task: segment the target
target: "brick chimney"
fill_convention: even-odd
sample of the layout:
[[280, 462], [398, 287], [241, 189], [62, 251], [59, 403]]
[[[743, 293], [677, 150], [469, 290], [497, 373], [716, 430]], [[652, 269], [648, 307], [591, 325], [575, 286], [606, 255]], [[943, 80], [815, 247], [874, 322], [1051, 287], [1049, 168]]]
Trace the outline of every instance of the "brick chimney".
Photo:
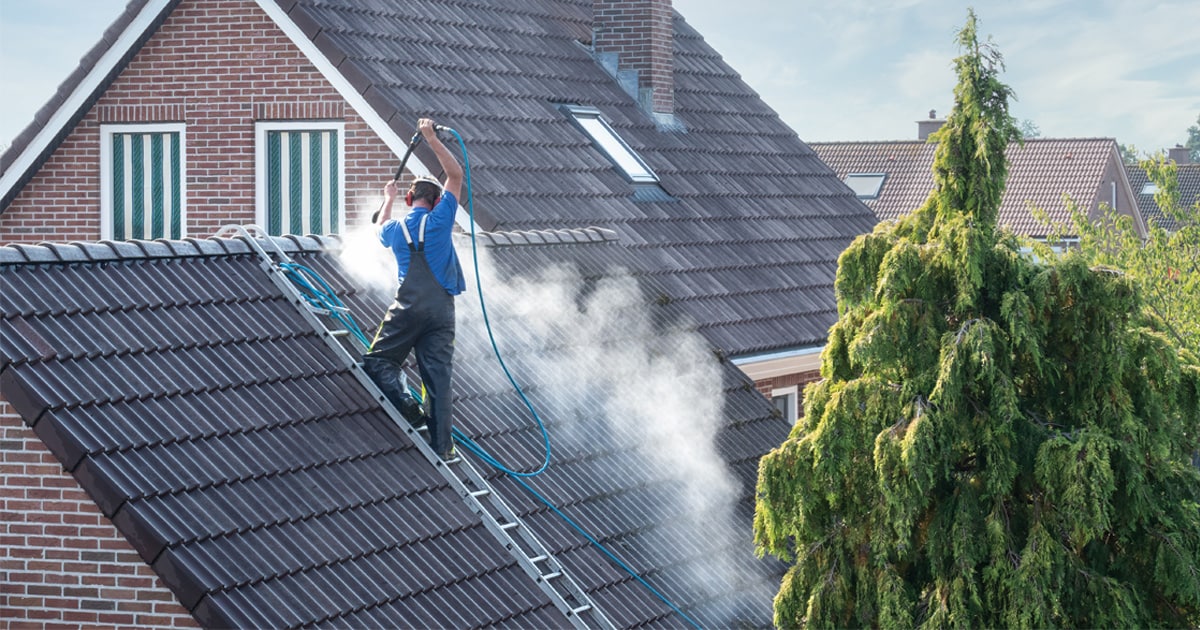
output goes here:
[[1168, 159], [1173, 160], [1177, 165], [1188, 164], [1190, 163], [1190, 150], [1187, 148], [1177, 144], [1175, 147], [1168, 149]]
[[937, 131], [945, 124], [946, 120], [937, 118], [935, 110], [930, 110], [928, 119], [917, 121], [918, 127], [918, 140], [922, 141], [926, 141], [930, 135]]
[[[636, 97], [644, 109], [655, 114], [669, 116], [673, 115], [673, 13], [671, 0], [593, 0], [593, 50], [599, 60], [632, 92], [632, 73], [636, 73]], [[610, 65], [615, 60], [615, 71]]]

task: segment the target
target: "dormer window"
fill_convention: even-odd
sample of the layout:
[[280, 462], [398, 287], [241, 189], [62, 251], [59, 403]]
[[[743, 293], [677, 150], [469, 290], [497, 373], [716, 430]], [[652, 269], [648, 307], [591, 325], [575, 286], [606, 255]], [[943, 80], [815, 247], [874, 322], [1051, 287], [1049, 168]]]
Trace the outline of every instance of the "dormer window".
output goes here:
[[844, 181], [855, 193], [858, 198], [864, 200], [873, 200], [879, 197], [882, 187], [887, 177], [887, 173], [851, 173], [846, 176]]
[[1158, 189], [1157, 185], [1153, 182], [1146, 182], [1140, 192], [1141, 195], [1153, 195], [1157, 193]]
[[562, 108], [569, 114], [576, 125], [590, 137], [596, 147], [633, 183], [650, 184], [658, 183], [660, 179], [601, 116], [599, 110], [588, 107], [569, 105]]

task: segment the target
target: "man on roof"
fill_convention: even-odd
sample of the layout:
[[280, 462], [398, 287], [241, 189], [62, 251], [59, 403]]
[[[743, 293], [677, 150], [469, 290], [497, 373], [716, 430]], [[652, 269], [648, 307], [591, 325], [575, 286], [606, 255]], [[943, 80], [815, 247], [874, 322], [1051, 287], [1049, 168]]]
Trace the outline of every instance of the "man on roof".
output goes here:
[[[455, 332], [454, 297], [465, 289], [464, 275], [452, 242], [452, 234], [464, 172], [460, 164], [438, 137], [432, 119], [423, 118], [418, 121], [419, 132], [433, 151], [446, 178], [443, 185], [435, 177], [417, 176], [404, 197], [408, 211], [400, 221], [391, 218], [392, 205], [399, 191], [394, 179], [385, 185], [385, 200], [374, 220], [381, 244], [391, 249], [398, 264], [399, 287], [363, 363], [363, 368], [388, 398], [415, 427], [427, 421], [431, 448], [444, 460], [455, 455], [451, 434], [451, 387]], [[403, 364], [414, 350], [420, 375], [426, 390], [428, 416], [422, 413], [420, 406], [404, 388], [401, 376]]]

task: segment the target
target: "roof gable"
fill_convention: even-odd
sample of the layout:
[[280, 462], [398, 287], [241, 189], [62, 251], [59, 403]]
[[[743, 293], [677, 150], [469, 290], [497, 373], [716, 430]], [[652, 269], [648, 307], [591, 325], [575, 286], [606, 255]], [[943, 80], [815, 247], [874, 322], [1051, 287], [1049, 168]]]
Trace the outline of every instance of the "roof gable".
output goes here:
[[[417, 117], [430, 115], [460, 131], [470, 147], [477, 219], [481, 227], [516, 232], [598, 225], [619, 232], [633, 272], [644, 276], [673, 275], [662, 290], [701, 324], [706, 336], [731, 356], [821, 345], [836, 316], [832, 283], [837, 257], [852, 238], [871, 229], [876, 219], [677, 12], [674, 19], [675, 126], [663, 130], [591, 53], [591, 3], [568, 0], [472, 0], [416, 3], [382, 0], [355, 4], [258, 0], [254, 4], [266, 12], [395, 153], [402, 154]], [[566, 102], [594, 107], [660, 179], [665, 194], [649, 194], [628, 182], [558, 107]], [[420, 174], [436, 163], [422, 145], [408, 165]], [[173, 6], [151, 0], [130, 5], [130, 11]], [[10, 168], [6, 186], [24, 176]], [[87, 75], [102, 83], [109, 74]]]
[[[1112, 192], [1102, 185], [1108, 179], [1125, 179], [1114, 140], [1110, 139], [1038, 139], [1011, 144], [1007, 152], [1009, 167], [1007, 184], [997, 220], [1019, 234], [1044, 237], [1047, 228], [1029, 212], [1030, 205], [1044, 209], [1052, 222], [1070, 226], [1069, 212], [1063, 197], [1068, 195], [1085, 210], [1093, 210], [1101, 202], [1112, 204]], [[920, 141], [893, 141], [889, 142], [856, 142], [812, 143], [812, 147], [842, 178], [851, 173], [886, 173], [888, 177], [878, 198], [865, 201], [881, 219], [891, 219], [912, 211], [923, 204], [933, 187], [932, 165], [937, 144]], [[1118, 199], [1118, 206], [1123, 207], [1133, 200]]]
[[[1131, 189], [1137, 200], [1139, 209], [1147, 224], [1152, 223], [1168, 231], [1175, 231], [1178, 227], [1178, 223], [1160, 209], [1154, 198], [1153, 191], [1147, 191], [1147, 185], [1152, 184], [1146, 171], [1138, 165], [1128, 166]], [[1200, 201], [1200, 164], [1187, 163], [1177, 165], [1178, 190], [1180, 206], [1185, 209], [1194, 208]]]

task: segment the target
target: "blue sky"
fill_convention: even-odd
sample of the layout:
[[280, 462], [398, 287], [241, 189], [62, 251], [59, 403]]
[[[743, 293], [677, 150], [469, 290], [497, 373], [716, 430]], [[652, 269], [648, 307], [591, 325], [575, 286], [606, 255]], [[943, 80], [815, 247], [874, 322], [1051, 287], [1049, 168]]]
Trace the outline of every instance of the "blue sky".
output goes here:
[[[964, 21], [969, 3], [955, 0], [674, 0], [674, 6], [805, 141], [915, 139], [917, 121], [933, 109], [944, 116], [952, 106], [954, 36]], [[1007, 0], [975, 4], [983, 37], [990, 36], [1004, 55], [1007, 69], [1003, 78], [1018, 94], [1011, 111], [1017, 118], [1032, 120], [1046, 137], [1113, 137], [1144, 152], [1183, 143], [1200, 113], [1200, 42], [1195, 35], [1200, 19], [1200, 0]], [[0, 0], [0, 144], [7, 145], [24, 127], [123, 8], [126, 0]]]

